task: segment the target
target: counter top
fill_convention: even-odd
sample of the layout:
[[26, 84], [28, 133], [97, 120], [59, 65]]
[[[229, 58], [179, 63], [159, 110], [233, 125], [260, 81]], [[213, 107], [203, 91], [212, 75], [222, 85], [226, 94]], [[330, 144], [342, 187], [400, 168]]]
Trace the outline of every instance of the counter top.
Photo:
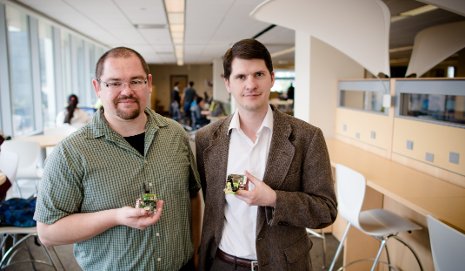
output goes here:
[[464, 232], [465, 232], [465, 188], [453, 184], [425, 173], [406, 166], [399, 163], [354, 146], [335, 139], [326, 139], [332, 165], [338, 163], [343, 164], [360, 172], [366, 177], [368, 186], [385, 195], [393, 199], [424, 216], [431, 214], [432, 215]]

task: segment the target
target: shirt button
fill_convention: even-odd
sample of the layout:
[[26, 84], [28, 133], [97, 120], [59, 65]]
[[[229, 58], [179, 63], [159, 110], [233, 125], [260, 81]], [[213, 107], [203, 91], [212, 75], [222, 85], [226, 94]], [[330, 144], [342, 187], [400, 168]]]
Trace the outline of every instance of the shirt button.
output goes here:
[[149, 186], [152, 186], [152, 183], [149, 183]]
[[161, 258], [159, 258], [156, 260], [160, 262], [161, 260]]
[[161, 235], [157, 232], [156, 235], [158, 237]]

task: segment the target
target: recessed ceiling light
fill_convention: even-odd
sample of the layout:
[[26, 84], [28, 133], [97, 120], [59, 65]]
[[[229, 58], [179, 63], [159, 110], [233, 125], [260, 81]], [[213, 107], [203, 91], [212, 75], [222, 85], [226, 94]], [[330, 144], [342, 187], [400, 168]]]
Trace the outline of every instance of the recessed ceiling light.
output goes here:
[[164, 24], [134, 24], [134, 27], [137, 29], [165, 29], [166, 27], [166, 25]]

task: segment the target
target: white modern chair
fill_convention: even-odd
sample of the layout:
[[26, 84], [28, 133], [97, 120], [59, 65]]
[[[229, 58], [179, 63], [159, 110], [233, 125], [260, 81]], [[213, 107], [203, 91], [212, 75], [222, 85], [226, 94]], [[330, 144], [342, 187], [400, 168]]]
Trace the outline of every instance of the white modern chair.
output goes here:
[[8, 178], [12, 184], [14, 187], [14, 185], [16, 178], [18, 165], [18, 161], [19, 159], [17, 154], [13, 152], [6, 150], [2, 150], [0, 153], [0, 169]]
[[[18, 155], [14, 152], [9, 151], [2, 147], [0, 154], [0, 168], [2, 171], [8, 178], [12, 184], [13, 187], [17, 185], [16, 181], [16, 177], [19, 159]], [[32, 234], [36, 232], [36, 227], [22, 227], [2, 226], [0, 229], [0, 247], [2, 251], [2, 255], [5, 255], [5, 245], [10, 237], [13, 245], [17, 243], [19, 235], [28, 234]]]
[[[366, 187], [366, 180], [364, 176], [358, 172], [341, 164], [336, 164], [336, 175], [338, 206], [339, 215], [346, 219], [348, 223], [328, 271], [332, 271], [339, 255], [350, 228], [354, 227], [362, 232], [379, 240], [380, 244], [378, 251], [371, 267], [371, 271], [374, 271], [380, 260], [381, 252], [385, 249], [387, 257], [387, 263], [390, 269], [392, 267], [387, 249], [386, 243], [389, 238], [393, 237], [402, 243], [411, 250], [417, 261], [421, 270], [424, 270], [418, 257], [411, 247], [403, 241], [397, 237], [397, 234], [403, 232], [410, 232], [416, 230], [421, 230], [420, 226], [406, 219], [384, 209], [373, 209], [362, 211], [361, 210], [364, 199]], [[348, 264], [338, 269], [341, 270], [348, 266], [362, 260], [358, 260]]]
[[[11, 245], [7, 251], [3, 253], [0, 263], [0, 270], [4, 271], [11, 270], [66, 270], [56, 252], [54, 247], [45, 247], [40, 241], [36, 232], [22, 233], [26, 235]], [[40, 249], [33, 249], [34, 246]], [[25, 250], [27, 253], [20, 253]], [[55, 258], [59, 265], [54, 260]], [[26, 254], [29, 257], [25, 257]]]
[[18, 180], [30, 180], [37, 181], [41, 179], [42, 175], [41, 158], [42, 160], [41, 148], [39, 143], [31, 141], [19, 140], [6, 140], [2, 145], [2, 151], [12, 152], [17, 154], [19, 159], [17, 173], [15, 182], [19, 190], [19, 196], [23, 197], [20, 186]]
[[455, 229], [433, 217], [428, 214], [427, 221], [430, 241], [434, 265], [436, 271], [449, 271], [464, 270], [465, 266], [465, 234]]
[[312, 229], [306, 228], [307, 234], [309, 234], [310, 237], [315, 237], [321, 239], [322, 247], [322, 264], [321, 268], [322, 270], [326, 270], [326, 238], [325, 234], [324, 229]]

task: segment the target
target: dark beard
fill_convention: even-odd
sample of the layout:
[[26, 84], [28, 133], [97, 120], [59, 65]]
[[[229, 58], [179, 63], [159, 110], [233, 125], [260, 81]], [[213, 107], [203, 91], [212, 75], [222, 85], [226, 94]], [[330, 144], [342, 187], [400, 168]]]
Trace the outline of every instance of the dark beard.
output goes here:
[[[137, 118], [141, 112], [140, 107], [139, 101], [132, 96], [120, 96], [115, 102], [116, 112], [117, 116], [125, 120], [131, 120]], [[126, 99], [130, 99], [135, 101], [139, 106], [138, 108], [128, 112], [118, 109], [118, 104], [121, 100], [125, 100]]]
[[121, 118], [122, 119], [126, 120], [130, 120], [134, 119], [138, 117], [140, 113], [140, 108], [139, 108], [132, 111], [128, 112], [117, 109], [116, 112], [117, 116]]

